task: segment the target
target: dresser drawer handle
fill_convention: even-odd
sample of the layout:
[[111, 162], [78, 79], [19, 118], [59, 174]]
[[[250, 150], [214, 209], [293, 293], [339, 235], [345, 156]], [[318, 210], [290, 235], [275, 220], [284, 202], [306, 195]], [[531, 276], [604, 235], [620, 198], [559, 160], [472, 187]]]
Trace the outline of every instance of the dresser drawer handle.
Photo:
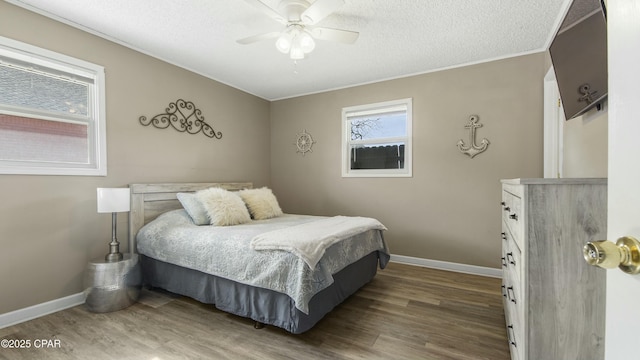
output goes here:
[[515, 214], [511, 214], [510, 213], [509, 218], [513, 219], [517, 221], [518, 219], [518, 218], [517, 214], [513, 213]]
[[508, 336], [508, 340], [509, 344], [515, 346], [513, 347], [517, 347], [515, 340], [514, 331], [513, 325], [509, 325], [508, 327], [507, 325], [508, 330], [507, 332]]
[[507, 267], [506, 257], [505, 259], [505, 257], [501, 257], [502, 265], [503, 267]]
[[509, 300], [515, 304], [516, 304], [516, 301], [515, 296], [514, 289], [511, 285], [510, 287], [507, 287], [507, 296]]
[[503, 232], [502, 231], [501, 236], [503, 240], [507, 240], [507, 237], [506, 232]]
[[515, 260], [513, 256], [513, 252], [508, 252], [506, 256], [506, 260], [509, 261], [507, 262], [513, 265], [516, 265]]
[[503, 284], [501, 287], [502, 296], [505, 297], [507, 297], [506, 288], [505, 284], [504, 286]]
[[506, 206], [504, 207], [504, 211], [510, 212], [508, 211], [510, 211], [510, 207]]

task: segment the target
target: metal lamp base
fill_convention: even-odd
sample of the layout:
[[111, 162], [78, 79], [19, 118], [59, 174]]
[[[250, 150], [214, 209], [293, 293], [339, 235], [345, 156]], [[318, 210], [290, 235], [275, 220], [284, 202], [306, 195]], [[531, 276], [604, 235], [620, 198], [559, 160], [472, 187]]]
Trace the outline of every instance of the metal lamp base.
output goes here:
[[112, 239], [109, 245], [110, 251], [105, 257], [105, 262], [117, 262], [123, 260], [123, 254], [119, 252], [119, 243], [116, 237], [117, 230], [116, 221], [117, 213], [113, 211], [112, 216]]
[[123, 259], [123, 254], [118, 252], [116, 253], [110, 253], [105, 256], [105, 261], [108, 262], [115, 262], [122, 261]]

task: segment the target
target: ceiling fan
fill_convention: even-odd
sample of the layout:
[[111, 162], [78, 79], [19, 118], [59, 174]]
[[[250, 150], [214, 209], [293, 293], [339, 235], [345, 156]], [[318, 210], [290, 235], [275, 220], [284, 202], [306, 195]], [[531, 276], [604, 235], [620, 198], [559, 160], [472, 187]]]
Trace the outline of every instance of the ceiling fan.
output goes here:
[[312, 3], [306, 0], [282, 0], [276, 10], [259, 0], [244, 0], [249, 4], [264, 12], [268, 16], [286, 26], [282, 32], [272, 32], [260, 34], [237, 40], [241, 44], [248, 44], [269, 39], [277, 39], [275, 44], [277, 49], [283, 53], [288, 54], [292, 60], [301, 60], [316, 47], [314, 39], [333, 41], [350, 44], [357, 40], [359, 33], [353, 31], [313, 26], [344, 5], [345, 0], [317, 0]]

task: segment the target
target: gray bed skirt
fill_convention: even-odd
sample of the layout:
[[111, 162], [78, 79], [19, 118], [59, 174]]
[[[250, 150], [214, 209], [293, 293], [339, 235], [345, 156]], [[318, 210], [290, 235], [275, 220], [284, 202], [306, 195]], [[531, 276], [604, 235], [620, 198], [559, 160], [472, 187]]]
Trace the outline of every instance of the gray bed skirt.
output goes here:
[[331, 310], [364, 285], [373, 279], [377, 272], [379, 256], [384, 258], [379, 260], [383, 269], [388, 260], [388, 255], [375, 251], [333, 275], [334, 283], [313, 296], [309, 304], [309, 315], [305, 314], [296, 308], [292, 299], [285, 294], [262, 288], [255, 287], [212, 275], [157, 260], [141, 255], [141, 263], [144, 285], [164, 289], [170, 292], [190, 297], [203, 303], [214, 304], [216, 308], [229, 313], [252, 319], [261, 323], [277, 326], [295, 334], [300, 334], [310, 329]]

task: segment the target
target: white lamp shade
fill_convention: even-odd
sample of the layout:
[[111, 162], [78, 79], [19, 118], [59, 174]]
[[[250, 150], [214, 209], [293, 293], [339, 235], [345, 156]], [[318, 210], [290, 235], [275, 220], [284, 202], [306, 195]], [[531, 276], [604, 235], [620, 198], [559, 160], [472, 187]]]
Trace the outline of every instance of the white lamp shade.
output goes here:
[[97, 188], [97, 212], [100, 213], [126, 212], [130, 211], [130, 188]]

